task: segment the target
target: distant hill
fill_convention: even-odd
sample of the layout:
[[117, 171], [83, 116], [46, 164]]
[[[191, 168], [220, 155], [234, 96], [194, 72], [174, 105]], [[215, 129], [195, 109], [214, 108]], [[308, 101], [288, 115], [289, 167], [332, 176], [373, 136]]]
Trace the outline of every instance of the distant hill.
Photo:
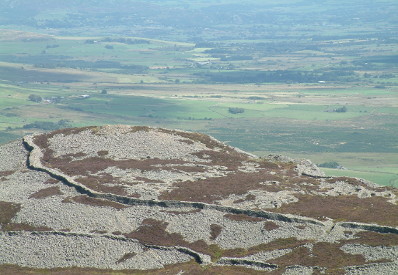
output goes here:
[[[331, 0], [323, 1], [301, 1], [289, 0], [281, 1], [231, 0], [209, 1], [186, 1], [182, 4], [180, 1], [164, 0], [141, 1], [137, 0], [88, 0], [84, 1], [74, 0], [67, 1], [57, 0], [2, 0], [0, 4], [0, 26], [22, 26], [40, 29], [45, 32], [53, 32], [56, 28], [61, 32], [81, 34], [83, 32], [92, 34], [97, 32], [122, 35], [133, 30], [139, 36], [148, 37], [175, 36], [177, 32], [180, 39], [187, 35], [191, 41], [196, 39], [200, 42], [209, 38], [208, 34], [215, 32], [219, 36], [239, 39], [243, 39], [242, 34], [248, 39], [255, 37], [255, 33], [261, 33], [263, 37], [258, 37], [254, 39], [264, 39], [263, 29], [265, 24], [270, 31], [265, 37], [269, 38], [273, 36], [278, 37], [282, 34], [295, 36], [301, 28], [315, 31], [318, 27], [330, 26], [337, 27], [344, 25], [349, 38], [353, 36], [348, 30], [354, 30], [358, 27], [365, 29], [383, 21], [383, 26], [394, 25], [396, 21], [396, 5], [394, 1], [369, 1], [353, 0], [348, 2]], [[369, 37], [369, 33], [365, 32], [360, 36]], [[327, 34], [319, 32], [318, 37]], [[302, 27], [307, 25], [312, 27]]]
[[21, 140], [2, 145], [0, 151], [0, 274], [41, 274], [46, 271], [55, 274], [281, 274], [395, 274], [398, 269], [398, 220], [397, 189], [382, 187], [360, 179], [343, 177], [325, 177], [316, 166], [308, 160], [295, 160], [281, 156], [258, 157], [226, 145], [209, 136], [203, 134], [158, 128], [116, 125], [111, 126], [64, 129], [25, 137]]

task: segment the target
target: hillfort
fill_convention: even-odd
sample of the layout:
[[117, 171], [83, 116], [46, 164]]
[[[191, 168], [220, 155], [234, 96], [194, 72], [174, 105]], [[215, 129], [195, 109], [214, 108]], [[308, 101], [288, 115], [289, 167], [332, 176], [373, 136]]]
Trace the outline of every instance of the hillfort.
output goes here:
[[261, 158], [229, 146], [207, 135], [190, 132], [140, 126], [115, 125], [98, 127], [73, 128], [26, 136], [22, 139], [0, 146], [0, 274], [41, 274], [45, 272], [56, 274], [289, 274], [396, 274], [398, 267], [398, 190], [390, 187], [382, 187], [361, 179], [344, 177], [326, 177], [310, 160], [296, 160], [277, 155], [272, 155]]

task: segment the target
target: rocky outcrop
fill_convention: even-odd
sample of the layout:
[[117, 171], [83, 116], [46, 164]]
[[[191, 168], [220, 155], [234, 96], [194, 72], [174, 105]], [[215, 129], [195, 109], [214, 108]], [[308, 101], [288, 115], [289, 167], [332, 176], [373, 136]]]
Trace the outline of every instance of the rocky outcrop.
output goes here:
[[[9, 157], [0, 161], [0, 202], [5, 208], [0, 217], [0, 250], [8, 252], [0, 257], [0, 264], [14, 264], [33, 269], [77, 266], [83, 268], [145, 270], [166, 269], [181, 265], [181, 270], [186, 269], [190, 262], [209, 266], [207, 270], [226, 270], [230, 273], [241, 268], [262, 272], [270, 271], [289, 274], [317, 270], [343, 270], [350, 274], [379, 270], [387, 274], [397, 265], [395, 254], [398, 244], [397, 190], [381, 187], [357, 179], [324, 177], [316, 166], [307, 160], [298, 161], [277, 156], [261, 159], [226, 145], [210, 137], [201, 134], [147, 127], [108, 126], [60, 130], [51, 133], [25, 137], [22, 141], [0, 146], [0, 153]], [[372, 249], [382, 256], [368, 256]]]

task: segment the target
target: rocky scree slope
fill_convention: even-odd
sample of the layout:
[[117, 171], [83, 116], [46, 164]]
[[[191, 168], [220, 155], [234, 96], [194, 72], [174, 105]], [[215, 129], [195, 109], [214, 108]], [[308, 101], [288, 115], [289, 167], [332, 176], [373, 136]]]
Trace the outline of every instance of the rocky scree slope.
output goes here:
[[55, 274], [77, 273], [86, 274], [121, 272], [139, 274], [177, 274], [181, 271], [191, 274], [373, 274], [395, 274], [398, 270], [398, 220], [397, 189], [378, 186], [360, 179], [341, 177], [324, 177], [317, 167], [307, 160], [298, 161], [279, 156], [260, 158], [231, 147], [203, 134], [156, 128], [120, 125], [57, 130], [50, 133], [33, 135], [0, 147], [0, 273], [38, 273], [49, 269]]

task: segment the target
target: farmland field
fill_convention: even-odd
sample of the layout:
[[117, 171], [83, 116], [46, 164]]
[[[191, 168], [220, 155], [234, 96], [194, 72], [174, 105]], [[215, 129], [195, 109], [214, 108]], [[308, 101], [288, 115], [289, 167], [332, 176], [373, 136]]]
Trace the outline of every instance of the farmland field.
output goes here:
[[[373, 1], [363, 5], [363, 1], [352, 1], [346, 4], [343, 14], [336, 7], [339, 1], [325, 1], [322, 6], [314, 2], [308, 5], [298, 1], [269, 1], [265, 4], [249, 1], [253, 7], [242, 7], [239, 2], [222, 0], [215, 6], [206, 1], [193, 1], [180, 8], [177, 1], [154, 1], [163, 8], [157, 13], [150, 4], [136, 7], [146, 18], [142, 22], [128, 15], [134, 9], [127, 7], [120, 13], [106, 17], [94, 16], [95, 11], [87, 11], [84, 23], [73, 9], [54, 12], [43, 6], [39, 12], [26, 9], [22, 15], [29, 19], [0, 17], [0, 144], [30, 133], [74, 126], [113, 124], [147, 125], [197, 131], [209, 134], [231, 145], [262, 156], [279, 153], [298, 158], [308, 158], [319, 164], [336, 161], [341, 169], [323, 168], [327, 175], [344, 175], [364, 178], [379, 184], [398, 186], [398, 48], [397, 8], [393, 1]], [[43, 5], [37, 0], [24, 3], [29, 7]], [[102, 1], [111, 13], [115, 9], [109, 1]], [[80, 4], [83, 11], [86, 5]]]

